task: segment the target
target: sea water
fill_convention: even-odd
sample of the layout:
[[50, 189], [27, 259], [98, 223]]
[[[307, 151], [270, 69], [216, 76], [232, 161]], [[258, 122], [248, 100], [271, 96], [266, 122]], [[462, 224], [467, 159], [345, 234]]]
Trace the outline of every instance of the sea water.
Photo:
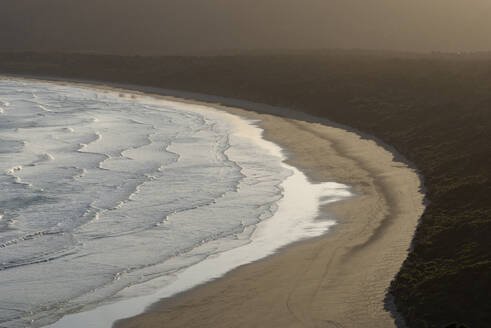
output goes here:
[[0, 327], [43, 326], [54, 323], [60, 327], [86, 326], [92, 320], [91, 326], [109, 327], [113, 321], [142, 311], [148, 304], [217, 277], [238, 266], [259, 259], [292, 242], [324, 233], [334, 222], [330, 220], [315, 220], [320, 204], [351, 196], [347, 186], [334, 183], [311, 184], [300, 171], [284, 163], [285, 157], [279, 147], [261, 138], [262, 130], [249, 121], [205, 106], [134, 95], [128, 93], [41, 82], [1, 79], [0, 88]]

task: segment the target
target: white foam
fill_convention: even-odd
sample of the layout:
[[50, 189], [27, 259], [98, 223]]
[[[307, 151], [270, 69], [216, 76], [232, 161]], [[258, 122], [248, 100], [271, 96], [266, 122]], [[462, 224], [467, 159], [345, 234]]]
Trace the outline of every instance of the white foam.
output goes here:
[[42, 105], [38, 105], [38, 107], [42, 110], [46, 112], [52, 112], [52, 111], [48, 109], [44, 106]]
[[12, 175], [16, 172], [17, 172], [21, 171], [23, 167], [20, 165], [13, 167], [7, 170], [6, 173], [10, 175]]
[[[319, 205], [351, 197], [352, 193], [346, 185], [330, 182], [318, 184], [312, 184], [302, 172], [293, 167], [283, 163], [283, 166], [293, 173], [282, 183], [283, 197], [277, 204], [277, 210], [272, 217], [259, 223], [251, 237], [251, 241], [243, 246], [210, 256], [205, 260], [200, 262], [177, 273], [175, 279], [152, 295], [137, 297], [98, 307], [89, 311], [68, 315], [49, 327], [55, 328], [64, 327], [105, 327], [111, 327], [116, 320], [133, 316], [141, 313], [150, 305], [160, 300], [222, 276], [239, 266], [253, 262], [273, 254], [279, 249], [293, 242], [322, 235], [336, 222], [332, 220], [318, 220]], [[206, 111], [206, 115], [225, 117], [235, 125], [234, 135], [252, 139], [258, 146], [268, 150], [275, 155], [285, 159], [281, 148], [275, 144], [262, 138], [262, 130], [248, 121], [233, 115], [202, 106], [174, 103], [171, 105], [202, 113]], [[205, 251], [197, 247], [187, 255], [190, 256]], [[205, 243], [202, 248], [210, 248]]]

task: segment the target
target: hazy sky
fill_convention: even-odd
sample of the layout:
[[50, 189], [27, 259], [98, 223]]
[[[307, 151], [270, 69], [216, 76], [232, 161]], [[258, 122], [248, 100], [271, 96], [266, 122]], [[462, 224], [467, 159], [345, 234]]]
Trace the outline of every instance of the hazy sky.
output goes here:
[[0, 49], [16, 49], [106, 52], [131, 54], [215, 52], [225, 49], [324, 48], [355, 48], [424, 51], [466, 51], [491, 50], [491, 0], [0, 0]]

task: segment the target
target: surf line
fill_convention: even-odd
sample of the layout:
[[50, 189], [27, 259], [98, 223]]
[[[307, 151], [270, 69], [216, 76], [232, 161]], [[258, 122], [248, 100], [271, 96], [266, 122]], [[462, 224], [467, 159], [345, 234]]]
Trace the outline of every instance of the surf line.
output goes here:
[[[319, 236], [325, 233], [329, 228], [335, 224], [335, 220], [317, 220], [320, 206], [337, 201], [353, 197], [349, 186], [332, 182], [314, 184], [298, 169], [285, 163], [286, 158], [281, 147], [263, 138], [263, 130], [252, 121], [209, 106], [164, 100], [148, 96], [138, 98], [166, 105], [172, 105], [173, 108], [197, 112], [202, 115], [216, 119], [225, 119], [230, 121], [234, 128], [231, 134], [251, 139], [257, 146], [268, 150], [273, 154], [280, 157], [283, 161], [282, 165], [292, 173], [281, 183], [282, 197], [277, 203], [277, 208], [273, 216], [250, 228], [254, 230], [250, 236], [250, 241], [246, 244], [220, 253], [212, 254], [202, 261], [173, 273], [169, 283], [165, 284], [153, 294], [125, 299], [101, 305], [87, 311], [67, 315], [48, 327], [54, 328], [69, 327], [78, 328], [90, 326], [104, 328], [110, 327], [118, 320], [134, 316], [144, 312], [147, 307], [159, 301], [221, 277], [237, 267], [254, 262], [273, 254], [281, 248], [289, 244], [302, 240]], [[206, 247], [206, 244], [194, 249], [190, 252], [200, 252], [200, 247]], [[246, 229], [245, 235], [250, 234], [250, 230]]]

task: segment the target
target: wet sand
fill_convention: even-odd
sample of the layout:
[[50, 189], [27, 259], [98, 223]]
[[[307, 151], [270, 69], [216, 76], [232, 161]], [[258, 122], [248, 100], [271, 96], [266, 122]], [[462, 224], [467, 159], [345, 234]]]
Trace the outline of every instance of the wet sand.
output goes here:
[[[214, 107], [252, 119], [260, 120], [259, 124], [264, 130], [264, 136], [284, 148], [288, 157], [288, 163], [302, 170], [313, 182], [332, 181], [351, 185], [357, 197], [323, 207], [318, 219], [336, 218], [338, 224], [322, 237], [294, 244], [267, 258], [238, 268], [221, 278], [155, 304], [143, 314], [117, 322], [114, 327], [348, 327], [396, 327], [396, 314], [391, 311], [391, 302], [387, 295], [388, 287], [404, 260], [419, 219], [424, 209], [422, 187], [420, 177], [403, 159], [384, 145], [326, 121], [287, 110], [235, 100], [138, 86], [122, 86], [129, 89], [152, 93], [215, 103]], [[229, 106], [249, 109], [243, 111]], [[217, 101], [228, 106], [217, 105]]]

